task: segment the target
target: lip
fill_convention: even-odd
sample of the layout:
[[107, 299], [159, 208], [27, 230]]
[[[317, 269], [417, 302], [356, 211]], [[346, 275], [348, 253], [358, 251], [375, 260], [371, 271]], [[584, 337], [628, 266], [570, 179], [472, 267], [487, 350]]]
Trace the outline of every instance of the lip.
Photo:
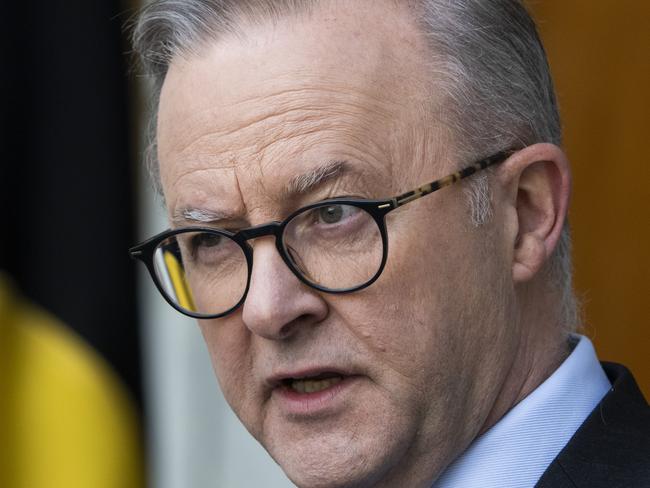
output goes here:
[[[278, 374], [269, 378], [268, 383], [272, 387], [271, 396], [275, 403], [284, 414], [294, 417], [307, 417], [322, 416], [335, 413], [344, 407], [346, 399], [360, 379], [360, 375], [334, 368], [326, 367], [319, 367]], [[321, 391], [309, 393], [300, 393], [291, 389], [286, 385], [285, 380], [299, 378], [314, 378], [325, 374], [334, 374], [342, 377], [341, 381]]]

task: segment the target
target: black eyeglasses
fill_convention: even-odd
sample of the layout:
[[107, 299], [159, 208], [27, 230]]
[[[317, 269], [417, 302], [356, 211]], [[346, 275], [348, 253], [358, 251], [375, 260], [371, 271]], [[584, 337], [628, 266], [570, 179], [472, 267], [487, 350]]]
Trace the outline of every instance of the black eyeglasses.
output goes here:
[[375, 200], [336, 198], [323, 201], [298, 209], [281, 222], [273, 222], [240, 230], [236, 232], [206, 227], [189, 227], [165, 231], [130, 249], [131, 256], [144, 262], [156, 286], [168, 303], [182, 314], [202, 319], [223, 317], [236, 309], [244, 302], [249, 288], [253, 262], [253, 251], [248, 240], [264, 236], [274, 236], [277, 250], [289, 269], [304, 283], [318, 290], [329, 293], [347, 293], [363, 289], [377, 280], [384, 268], [387, 259], [388, 245], [385, 216], [394, 209], [456, 182], [508, 158], [515, 151], [504, 151], [479, 161], [455, 173], [390, 199]]

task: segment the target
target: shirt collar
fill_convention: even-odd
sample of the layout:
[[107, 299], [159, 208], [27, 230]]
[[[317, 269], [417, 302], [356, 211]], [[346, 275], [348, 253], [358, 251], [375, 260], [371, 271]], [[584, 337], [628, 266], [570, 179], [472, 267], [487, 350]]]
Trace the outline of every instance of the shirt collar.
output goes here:
[[475, 440], [464, 453], [449, 466], [433, 486], [433, 488], [512, 488], [533, 487], [550, 464], [611, 387], [610, 383], [601, 367], [592, 344], [588, 338], [578, 335], [571, 337], [578, 342], [570, 355], [553, 374], [486, 432]]

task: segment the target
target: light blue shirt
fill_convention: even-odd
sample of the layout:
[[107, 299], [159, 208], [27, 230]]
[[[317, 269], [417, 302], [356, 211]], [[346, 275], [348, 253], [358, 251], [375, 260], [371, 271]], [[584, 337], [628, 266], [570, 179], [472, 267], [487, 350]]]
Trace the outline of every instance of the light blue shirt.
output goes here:
[[611, 387], [610, 383], [599, 363], [592, 344], [585, 336], [575, 336], [579, 341], [569, 356], [553, 374], [485, 433], [474, 441], [465, 452], [448, 467], [432, 487], [436, 488], [533, 488], [544, 472]]

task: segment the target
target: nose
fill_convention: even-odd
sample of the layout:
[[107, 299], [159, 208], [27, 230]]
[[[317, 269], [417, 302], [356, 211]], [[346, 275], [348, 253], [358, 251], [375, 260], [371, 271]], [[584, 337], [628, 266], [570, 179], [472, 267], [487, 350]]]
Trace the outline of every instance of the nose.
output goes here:
[[256, 239], [253, 254], [253, 266], [249, 290], [242, 311], [242, 319], [248, 329], [255, 334], [271, 340], [284, 340], [320, 322], [326, 317], [328, 310], [327, 304], [317, 291], [302, 283], [289, 269], [276, 249], [272, 238]]

